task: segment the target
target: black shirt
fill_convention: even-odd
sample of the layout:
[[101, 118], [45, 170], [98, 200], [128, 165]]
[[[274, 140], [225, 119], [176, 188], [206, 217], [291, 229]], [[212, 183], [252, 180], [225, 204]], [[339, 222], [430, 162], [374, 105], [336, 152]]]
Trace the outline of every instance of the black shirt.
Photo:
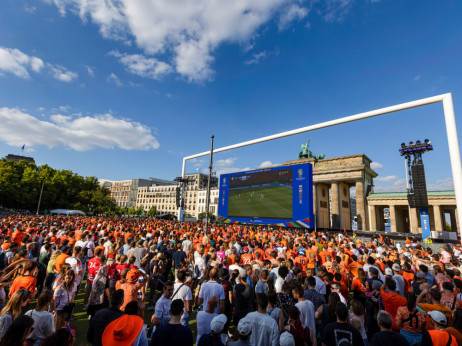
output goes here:
[[112, 307], [108, 307], [97, 312], [91, 320], [89, 326], [87, 334], [87, 341], [91, 343], [94, 346], [102, 346], [102, 336], [106, 327], [113, 321], [122, 316], [124, 312], [118, 309]]
[[185, 260], [186, 256], [186, 254], [184, 251], [180, 250], [178, 251], [176, 251], [173, 255], [174, 268], [177, 269], [181, 268], [180, 267], [181, 262]]
[[252, 311], [252, 307], [253, 291], [250, 285], [241, 283], [236, 285], [234, 289], [235, 301], [235, 315], [244, 316], [249, 312]]
[[162, 346], [166, 345], [175, 346], [193, 346], [193, 338], [192, 333], [190, 329], [180, 324], [167, 324], [156, 328], [154, 333], [149, 345], [152, 346]]
[[392, 331], [383, 331], [376, 333], [372, 338], [371, 342], [371, 346], [409, 346], [408, 342], [404, 336], [396, 332]]
[[[328, 346], [342, 346], [342, 342], [347, 342], [351, 345], [358, 346], [363, 346], [364, 344], [360, 332], [354, 327], [347, 323], [342, 323], [334, 322], [326, 325], [323, 332], [322, 342]], [[392, 346], [397, 346], [396, 344]]]

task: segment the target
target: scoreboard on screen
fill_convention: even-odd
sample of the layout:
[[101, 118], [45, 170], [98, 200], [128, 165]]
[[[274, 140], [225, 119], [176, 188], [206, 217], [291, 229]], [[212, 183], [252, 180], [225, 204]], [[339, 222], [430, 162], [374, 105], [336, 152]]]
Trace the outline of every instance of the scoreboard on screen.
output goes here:
[[229, 223], [262, 224], [289, 227], [295, 227], [314, 228], [313, 209], [313, 194], [312, 165], [308, 163], [294, 165], [254, 170], [221, 175], [218, 208], [218, 222]]

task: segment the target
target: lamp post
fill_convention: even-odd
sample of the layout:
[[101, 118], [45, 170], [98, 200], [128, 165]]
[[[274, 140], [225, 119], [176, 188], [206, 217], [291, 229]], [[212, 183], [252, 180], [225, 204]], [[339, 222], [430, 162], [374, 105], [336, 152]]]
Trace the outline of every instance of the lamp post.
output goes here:
[[210, 195], [211, 176], [212, 174], [213, 154], [214, 135], [212, 135], [211, 138], [211, 148], [210, 153], [209, 168], [209, 172], [207, 185], [206, 202], [206, 215], [205, 230], [205, 234], [207, 233], [209, 220], [209, 215]]
[[41, 202], [42, 196], [45, 180], [45, 178], [42, 183], [39, 199], [37, 208], [36, 215], [39, 215], [39, 211]]

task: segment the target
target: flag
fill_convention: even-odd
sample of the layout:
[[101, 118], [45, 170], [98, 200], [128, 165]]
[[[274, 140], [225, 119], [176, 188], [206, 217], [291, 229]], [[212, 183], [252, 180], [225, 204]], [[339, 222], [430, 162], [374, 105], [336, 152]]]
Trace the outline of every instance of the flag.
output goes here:
[[25, 147], [25, 143], [22, 147], [22, 149], [23, 151]]
[[344, 225], [344, 233], [346, 233], [346, 227]]

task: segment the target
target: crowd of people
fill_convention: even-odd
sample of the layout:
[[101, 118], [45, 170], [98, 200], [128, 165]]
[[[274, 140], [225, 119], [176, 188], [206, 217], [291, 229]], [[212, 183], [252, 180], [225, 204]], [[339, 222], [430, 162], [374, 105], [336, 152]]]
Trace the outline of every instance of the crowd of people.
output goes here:
[[[462, 287], [461, 268], [462, 250], [460, 246], [444, 244], [437, 252], [411, 238], [398, 245], [389, 239], [373, 235], [367, 239], [341, 233], [314, 232], [309, 230], [249, 225], [213, 224], [206, 231], [202, 223], [184, 223], [166, 220], [69, 216], [29, 216], [1, 215], [0, 220], [0, 345], [74, 345], [76, 333], [83, 334], [90, 345], [170, 345], [293, 346], [316, 345], [337, 346], [462, 345]], [[76, 312], [87, 311], [88, 328], [74, 330], [72, 326]], [[76, 294], [83, 294], [83, 304], [76, 305]]]

